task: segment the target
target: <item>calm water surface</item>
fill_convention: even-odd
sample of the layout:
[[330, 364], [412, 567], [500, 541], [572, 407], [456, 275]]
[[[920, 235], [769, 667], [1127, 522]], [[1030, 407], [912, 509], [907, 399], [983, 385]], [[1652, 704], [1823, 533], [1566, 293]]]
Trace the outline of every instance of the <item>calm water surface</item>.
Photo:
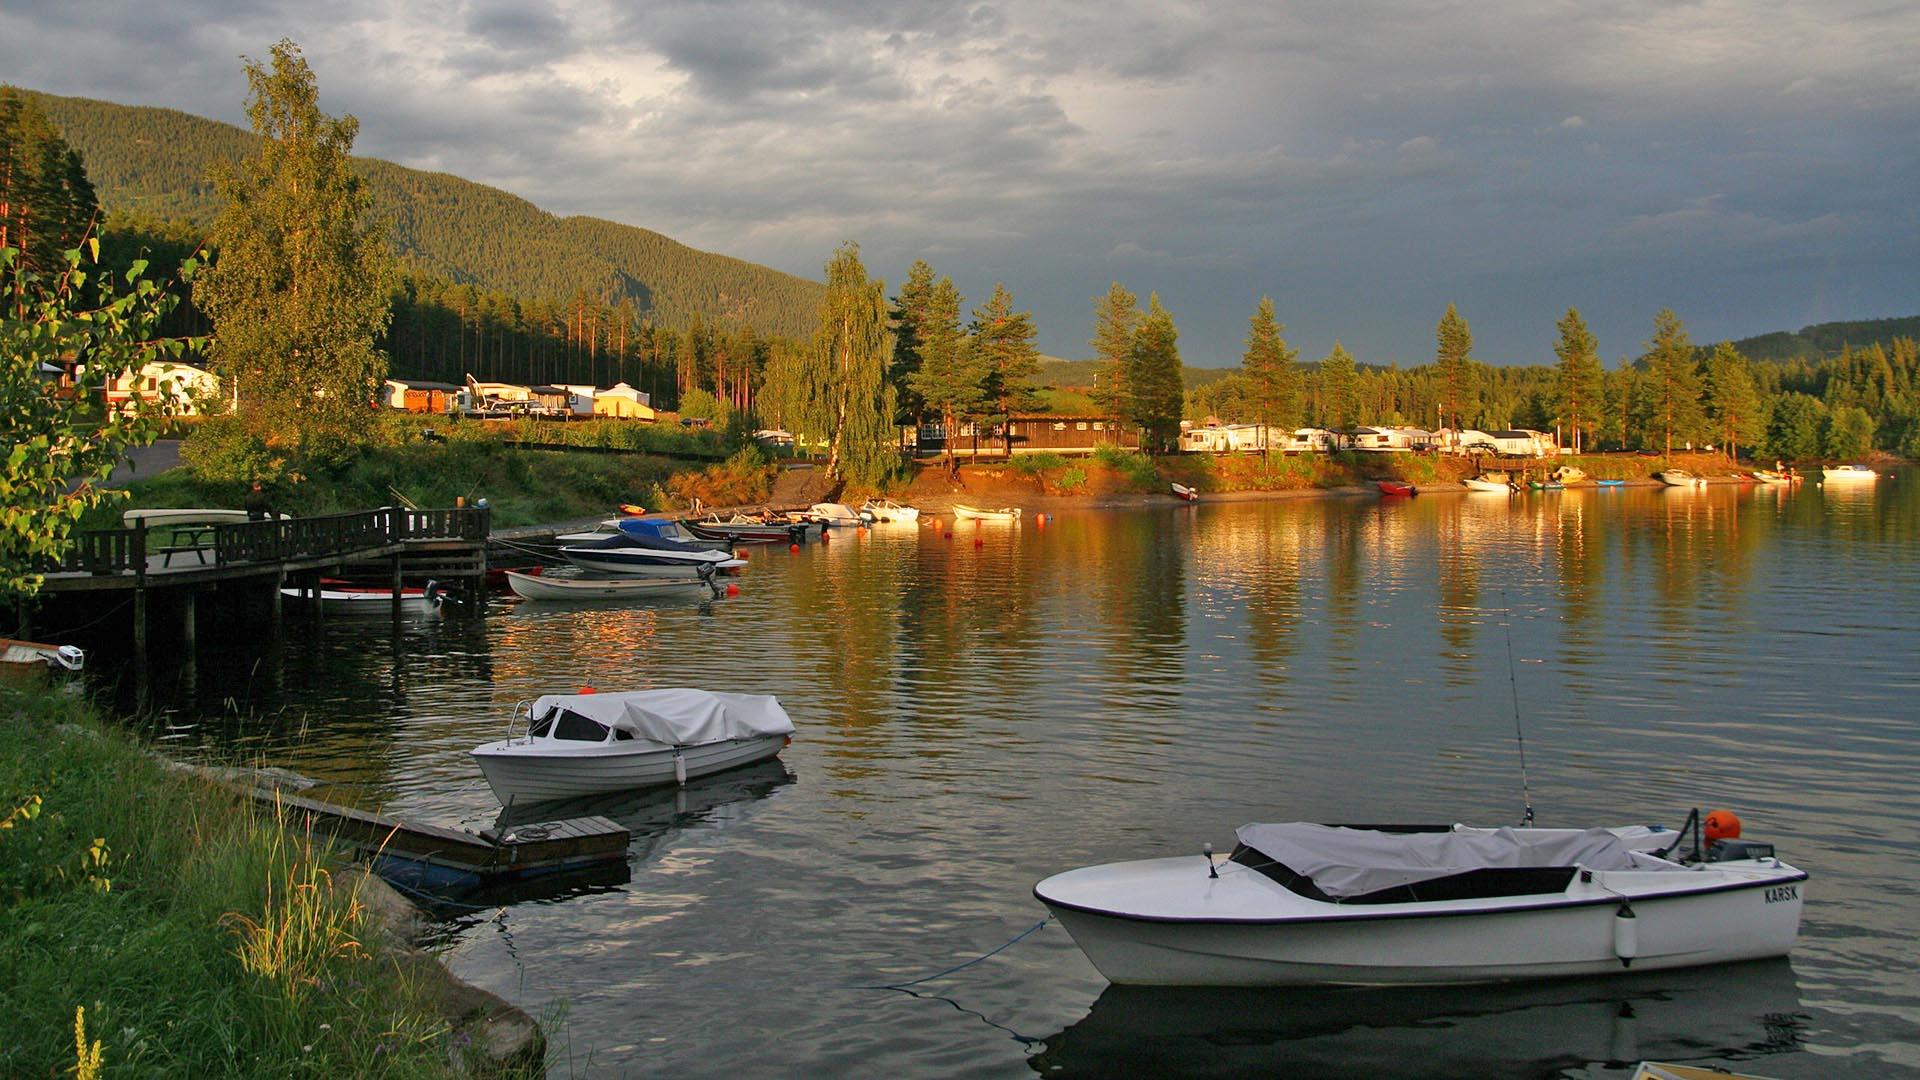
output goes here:
[[[565, 1004], [560, 1075], [1268, 1075], [1613, 1077], [1643, 1057], [1717, 1064], [1778, 1077], [1920, 1073], [1920, 809], [1915, 660], [1920, 651], [1920, 474], [1872, 490], [1682, 489], [1310, 500], [1063, 514], [1041, 525], [888, 526], [800, 551], [755, 551], [738, 598], [649, 609], [507, 606], [409, 627], [344, 623], [202, 658], [196, 683], [177, 688], [166, 737], [181, 751], [237, 751], [326, 780], [319, 796], [475, 827], [498, 809], [464, 751], [498, 734], [514, 701], [587, 683], [606, 689], [683, 685], [778, 694], [800, 729], [781, 763], [593, 807], [635, 828], [628, 880], [466, 911], [448, 924], [453, 969], [537, 1013]], [[1109, 987], [1053, 923], [989, 960], [903, 991], [864, 988], [919, 979], [992, 950], [1045, 915], [1028, 890], [1045, 874], [1088, 863], [1223, 847], [1248, 820], [1516, 821], [1521, 807], [1515, 691], [1541, 824], [1678, 823], [1691, 806], [1730, 808], [1812, 876], [1801, 941], [1790, 962], [1482, 990], [1283, 992], [1120, 991]]]

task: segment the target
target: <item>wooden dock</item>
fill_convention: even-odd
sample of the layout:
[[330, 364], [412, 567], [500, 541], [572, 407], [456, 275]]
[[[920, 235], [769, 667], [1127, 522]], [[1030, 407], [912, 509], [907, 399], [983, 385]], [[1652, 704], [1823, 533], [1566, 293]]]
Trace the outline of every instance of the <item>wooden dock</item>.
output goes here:
[[598, 816], [516, 825], [503, 829], [474, 832], [435, 825], [407, 822], [394, 817], [255, 787], [246, 793], [260, 804], [280, 806], [314, 830], [331, 836], [371, 862], [382, 876], [421, 890], [461, 892], [615, 864], [624, 869], [631, 833], [613, 820]]

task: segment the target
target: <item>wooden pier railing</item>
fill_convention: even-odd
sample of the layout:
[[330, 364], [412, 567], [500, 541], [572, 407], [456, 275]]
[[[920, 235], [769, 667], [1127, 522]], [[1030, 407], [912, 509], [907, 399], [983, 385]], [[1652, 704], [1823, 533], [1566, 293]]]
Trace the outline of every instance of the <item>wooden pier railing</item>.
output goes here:
[[[227, 523], [202, 528], [199, 532], [210, 535], [210, 542], [200, 545], [216, 567], [282, 562], [359, 554], [420, 540], [448, 540], [484, 543], [490, 528], [490, 511], [482, 507], [418, 510], [389, 507], [372, 510], [292, 519]], [[149, 529], [142, 523], [133, 528], [85, 531], [77, 534], [65, 558], [43, 564], [44, 573], [131, 574], [146, 577], [149, 555], [161, 552], [151, 537], [173, 531], [164, 527]]]

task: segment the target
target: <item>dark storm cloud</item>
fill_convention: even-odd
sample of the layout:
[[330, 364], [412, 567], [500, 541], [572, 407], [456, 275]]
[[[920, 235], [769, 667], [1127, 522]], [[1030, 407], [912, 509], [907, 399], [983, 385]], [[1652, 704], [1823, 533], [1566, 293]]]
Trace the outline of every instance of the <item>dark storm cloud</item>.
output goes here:
[[1179, 319], [1189, 359], [1233, 363], [1254, 301], [1271, 293], [1304, 356], [1320, 357], [1337, 337], [1367, 361], [1430, 359], [1433, 323], [1450, 300], [1469, 316], [1483, 360], [1541, 360], [1564, 308], [1581, 305], [1610, 357], [1636, 350], [1658, 308], [1675, 306], [1701, 341], [1839, 317], [1911, 313], [1920, 275], [1909, 253], [1920, 234], [1910, 195], [1920, 177], [1920, 79], [1906, 54], [1920, 27], [1911, 7], [1827, 2], [1761, 9], [1733, 0], [1626, 0], [1576, 5], [1121, 0], [1048, 4], [747, 0], [630, 5], [433, 1], [421, 4], [160, 3], [129, 9], [23, 0], [0, 9], [0, 77], [42, 89], [175, 107], [237, 121], [245, 89], [237, 55], [261, 56], [282, 35], [300, 42], [320, 79], [324, 108], [361, 117], [360, 151], [500, 185], [554, 211], [588, 213], [658, 229], [691, 244], [813, 275], [837, 241], [858, 238], [872, 270], [895, 281], [913, 257], [926, 256], [976, 301], [1001, 279], [1036, 313], [1045, 349], [1083, 353], [1091, 298], [1113, 280], [1160, 294]]

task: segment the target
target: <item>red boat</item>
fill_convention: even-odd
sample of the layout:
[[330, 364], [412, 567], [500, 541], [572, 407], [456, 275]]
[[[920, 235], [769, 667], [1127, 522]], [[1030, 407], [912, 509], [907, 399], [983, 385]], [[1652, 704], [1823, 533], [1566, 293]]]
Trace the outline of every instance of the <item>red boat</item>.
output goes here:
[[1378, 488], [1384, 496], [1412, 496], [1417, 494], [1417, 488], [1413, 485], [1397, 481], [1383, 480], [1378, 482]]

